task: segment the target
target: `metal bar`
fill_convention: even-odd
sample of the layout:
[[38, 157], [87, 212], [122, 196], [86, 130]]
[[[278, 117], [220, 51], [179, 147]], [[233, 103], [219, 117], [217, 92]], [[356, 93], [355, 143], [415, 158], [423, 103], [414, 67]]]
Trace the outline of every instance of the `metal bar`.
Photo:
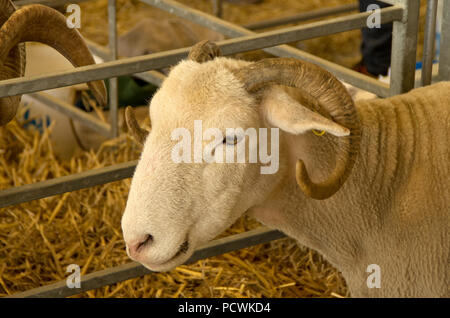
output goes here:
[[398, 0], [377, 0], [388, 4], [394, 5], [398, 3]]
[[14, 4], [17, 6], [22, 6], [32, 4], [41, 4], [52, 7], [55, 7], [70, 3], [76, 4], [77, 3], [88, 1], [89, 0], [13, 0]]
[[373, 93], [380, 97], [389, 97], [389, 85], [374, 78], [366, 76], [361, 73], [352, 70], [324, 59], [319, 58], [309, 53], [301, 51], [291, 46], [284, 45], [279, 47], [270, 48], [270, 53], [280, 57], [292, 57], [307, 61], [318, 65], [331, 72], [340, 79], [354, 86]]
[[[108, 137], [111, 135], [110, 125], [101, 121], [58, 98], [52, 96], [52, 95], [42, 92], [37, 93], [31, 93], [29, 96], [39, 101], [73, 119], [81, 122], [88, 127], [101, 134]], [[135, 77], [140, 78], [155, 85], [160, 86], [165, 77], [164, 75], [156, 71], [148, 71], [150, 72], [139, 73], [134, 75]], [[86, 41], [89, 47], [92, 52], [103, 59], [106, 60], [110, 59], [110, 54], [108, 49], [89, 40]]]
[[163, 68], [174, 64], [188, 55], [189, 48], [184, 48], [143, 56], [133, 57], [121, 60], [111, 61], [100, 64], [79, 67], [70, 70], [57, 72], [52, 74], [32, 76], [25, 78], [17, 78], [0, 81], [0, 97], [11, 96], [45, 90], [59, 87], [70, 86], [76, 84], [118, 76], [142, 72], [147, 70]]
[[343, 13], [353, 11], [358, 9], [358, 3], [353, 3], [351, 4], [345, 4], [343, 5], [325, 8], [315, 10], [301, 13], [285, 17], [255, 22], [242, 25], [242, 27], [251, 30], [255, 30], [273, 27], [287, 24], [300, 22], [308, 20], [327, 16], [335, 14]]
[[[11, 96], [59, 87], [68, 86], [89, 81], [130, 74], [166, 67], [175, 63], [187, 56], [189, 48], [184, 48], [108, 62], [97, 65], [92, 65], [75, 68], [74, 70], [64, 71], [52, 74], [22, 78], [18, 78], [0, 81], [0, 97]], [[227, 55], [239, 52], [261, 49], [277, 45], [350, 30], [362, 27], [370, 13], [360, 13], [345, 17], [341, 17], [283, 29], [266, 32], [257, 34], [214, 17], [203, 14], [202, 18], [215, 20], [223, 31], [229, 30], [237, 36], [241, 34], [252, 34], [233, 39], [224, 40], [217, 43], [221, 48], [223, 53]], [[283, 51], [278, 48], [267, 49], [268, 52], [275, 52], [302, 58], [306, 56], [327, 68], [331, 67], [331, 71], [336, 70], [336, 74], [349, 83], [361, 87], [361, 81], [378, 93], [384, 94], [386, 86], [377, 81], [364, 76], [357, 76], [358, 73], [334, 64], [307, 54], [293, 48], [286, 50], [287, 47], [282, 47]], [[381, 19], [383, 23], [401, 18], [402, 9], [398, 7], [389, 7], [382, 10], [383, 14]], [[153, 2], [148, 0], [144, 2]]]
[[155, 70], [151, 71], [140, 73], [133, 74], [133, 76], [152, 84], [157, 86], [161, 86], [162, 82], [165, 80], [166, 76], [163, 74], [157, 71], [153, 71]]
[[90, 40], [85, 38], [84, 40], [91, 52], [93, 54], [99, 57], [105, 61], [110, 61], [111, 58], [109, 49]]
[[428, 0], [427, 5], [426, 19], [424, 40], [423, 55], [422, 63], [421, 82], [422, 86], [430, 85], [432, 80], [432, 69], [435, 49], [436, 27], [437, 6], [438, 2], [437, 0]]
[[[141, 79], [147, 82], [155, 85], [160, 86], [165, 78], [165, 75], [160, 72], [155, 70], [151, 70], [146, 72], [133, 74], [134, 77]], [[101, 58], [105, 61], [109, 61], [110, 59], [109, 50], [106, 48], [96, 43], [89, 40], [85, 39], [86, 43], [93, 54]]]
[[[371, 13], [369, 12], [363, 12], [342, 17], [338, 17], [331, 19], [280, 29], [269, 31], [262, 33], [256, 33], [246, 30], [247, 35], [233, 40], [240, 43], [243, 51], [248, 51], [255, 48], [265, 48], [285, 43], [289, 43], [328, 35], [335, 34], [360, 28], [366, 26], [367, 19]], [[389, 7], [383, 9], [381, 23], [386, 23], [393, 20], [401, 18], [402, 9], [398, 7]], [[144, 2], [151, 2], [156, 0], [140, 0]], [[239, 37], [241, 34], [237, 34]]]
[[[434, 83], [439, 81], [439, 76], [438, 72], [439, 68], [439, 65], [435, 63], [435, 64], [432, 65], [432, 69], [431, 71], [432, 73], [431, 82]], [[416, 77], [415, 80], [415, 86], [413, 87], [421, 87], [422, 83], [422, 81], [421, 77]]]
[[[346, 82], [363, 89], [374, 93], [379, 96], [384, 97], [389, 96], [389, 85], [357, 72], [315, 56], [287, 45], [282, 45], [277, 47], [271, 47], [263, 50], [271, 54], [282, 57], [291, 57], [305, 60], [323, 67], [337, 76]], [[230, 37], [235, 37], [247, 35], [255, 35], [256, 33], [239, 26], [217, 18], [186, 6], [174, 1], [140, 0], [148, 4], [152, 5], [176, 15], [190, 20], [203, 26]], [[385, 15], [387, 7], [381, 10], [381, 18]], [[400, 11], [397, 16], [393, 19], [402, 19]], [[398, 10], [404, 10], [401, 8], [397, 7]]]
[[[244, 35], [251, 35], [256, 33], [251, 31], [198, 10], [189, 7], [173, 0], [140, 0], [140, 1], [166, 11], [170, 13], [197, 23], [215, 31], [226, 35], [230, 37], [236, 37]], [[338, 17], [322, 21], [311, 23], [300, 26], [281, 29], [288, 30], [298, 28], [296, 32], [303, 33], [314, 31], [314, 35], [303, 34], [297, 39], [286, 42], [285, 43], [323, 36], [342, 32], [360, 28], [366, 25], [366, 19], [370, 16], [371, 12], [363, 12], [342, 17]], [[385, 23], [401, 19], [403, 10], [399, 5], [381, 9], [381, 23]], [[278, 34], [282, 36], [283, 31]], [[259, 34], [267, 34], [267, 32]], [[305, 29], [300, 28], [303, 26]]]
[[404, 15], [402, 21], [394, 21], [393, 27], [392, 51], [391, 56], [391, 72], [390, 95], [396, 95], [404, 93], [414, 88], [415, 76], [416, 52], [420, 2], [416, 0], [395, 0], [396, 4], [401, 5], [404, 9]]
[[223, 14], [223, 4], [222, 0], [212, 0], [213, 14], [218, 17], [221, 18]]
[[[108, 100], [109, 108], [109, 117], [111, 129], [111, 137], [114, 138], [118, 136], [118, 82], [117, 77], [112, 77], [109, 81], [109, 102]], [[116, 4], [116, 0], [108, 0], [108, 28], [109, 44], [110, 60], [115, 61], [117, 58], [117, 29]]]
[[101, 134], [105, 136], [110, 136], [110, 126], [106, 123], [94, 118], [94, 117], [70, 104], [65, 102], [64, 101], [49, 94], [41, 92], [37, 93], [33, 93], [28, 95], [47, 106], [56, 110], [73, 119], [81, 122], [88, 127]]
[[[147, 269], [142, 265], [135, 262], [131, 262], [126, 264], [85, 275], [81, 279], [81, 288], [68, 288], [65, 280], [55, 283], [12, 295], [8, 297], [20, 298], [29, 297], [67, 297], [115, 283], [142, 276], [153, 272]], [[285, 237], [285, 234], [278, 231], [269, 229], [265, 227], [261, 227], [253, 230], [212, 241], [198, 248], [186, 264], [193, 263], [199, 260], [227, 253], [233, 251], [252, 246], [265, 243]]]
[[439, 62], [439, 79], [442, 81], [450, 81], [450, 0], [445, 0], [447, 1], [443, 1], [443, 11], [441, 31], [440, 49]]
[[123, 179], [132, 177], [138, 161], [130, 161], [123, 163], [117, 164], [102, 168], [94, 169], [83, 172], [61, 177], [22, 186], [14, 187], [0, 191], [0, 208], [47, 197], [67, 192], [74, 191], [99, 185]]

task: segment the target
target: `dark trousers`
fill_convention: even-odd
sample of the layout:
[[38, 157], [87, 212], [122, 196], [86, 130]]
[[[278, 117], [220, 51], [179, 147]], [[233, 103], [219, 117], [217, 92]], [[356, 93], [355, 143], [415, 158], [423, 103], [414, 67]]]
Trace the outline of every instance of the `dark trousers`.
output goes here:
[[[361, 52], [363, 57], [362, 62], [366, 67], [369, 72], [375, 75], [387, 75], [388, 70], [391, 62], [392, 34], [392, 23], [382, 24], [380, 28], [362, 28], [362, 39]], [[359, 8], [360, 12], [365, 12], [370, 4], [377, 4], [381, 8], [389, 6], [389, 5], [379, 1], [371, 0], [359, 0]]]

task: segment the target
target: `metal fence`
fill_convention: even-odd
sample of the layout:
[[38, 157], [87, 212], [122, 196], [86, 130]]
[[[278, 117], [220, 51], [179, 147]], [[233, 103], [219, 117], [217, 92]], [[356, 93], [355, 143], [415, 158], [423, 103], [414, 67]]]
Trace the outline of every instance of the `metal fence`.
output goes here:
[[[365, 27], [371, 12], [357, 13], [310, 23], [257, 33], [251, 30], [266, 28], [354, 10], [358, 7], [354, 4], [299, 14], [288, 17], [240, 26], [219, 18], [223, 12], [220, 0], [212, 0], [215, 16], [196, 10], [172, 0], [140, 0], [143, 2], [199, 24], [230, 38], [217, 43], [224, 55], [261, 49], [276, 56], [296, 58], [314, 63], [328, 70], [344, 81], [382, 97], [405, 93], [414, 87], [418, 23], [420, 0], [384, 0], [393, 5], [380, 10], [381, 23], [393, 22], [393, 35], [390, 85], [384, 83], [313, 55], [284, 44], [361, 28]], [[65, 114], [75, 120], [81, 121], [101, 134], [112, 137], [118, 135], [118, 102], [116, 77], [131, 74], [159, 86], [164, 79], [164, 75], [154, 70], [172, 65], [187, 56], [189, 48], [185, 48], [117, 60], [116, 0], [108, 0], [109, 48], [87, 41], [92, 52], [104, 59], [104, 63], [82, 67], [52, 74], [0, 81], [0, 97], [28, 94]], [[0, 208], [132, 177], [137, 161], [123, 163], [0, 191]], [[89, 116], [79, 109], [39, 91], [110, 78], [110, 123], [106, 124]], [[122, 265], [82, 276], [81, 288], [69, 289], [63, 281], [13, 295], [13, 297], [65, 297], [151, 273], [135, 261]], [[199, 248], [187, 262], [190, 262], [281, 238], [285, 234], [262, 227], [255, 230], [213, 241]], [[436, 77], [440, 80], [450, 80], [450, 1], [444, 1], [439, 72]], [[429, 83], [431, 71], [430, 57], [434, 48], [434, 42], [429, 38], [435, 34], [427, 31], [434, 27], [436, 0], [430, 0], [427, 18], [424, 48], [424, 84]], [[16, 6], [32, 3], [41, 3], [54, 6], [66, 3], [75, 3], [87, 0], [16, 0]]]

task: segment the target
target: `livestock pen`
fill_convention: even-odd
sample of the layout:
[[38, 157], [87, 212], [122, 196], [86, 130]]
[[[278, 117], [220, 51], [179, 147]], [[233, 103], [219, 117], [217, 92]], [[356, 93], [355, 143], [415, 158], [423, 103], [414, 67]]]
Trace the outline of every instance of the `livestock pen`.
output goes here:
[[[163, 1], [141, 0], [143, 2], [203, 25], [231, 38], [218, 43], [224, 55], [259, 49], [263, 49], [276, 56], [293, 57], [313, 62], [327, 69], [346, 82], [384, 97], [395, 95], [408, 91], [414, 87], [417, 25], [419, 6], [417, 1], [407, 0], [390, 1], [394, 6], [381, 10], [381, 22], [394, 21], [392, 67], [391, 84], [383, 83], [297, 49], [283, 44], [361, 28], [365, 26], [369, 13], [359, 13], [302, 25], [258, 33], [191, 8], [174, 1], [167, 0]], [[36, 92], [57, 87], [66, 86], [88, 81], [130, 74], [135, 74], [140, 78], [159, 86], [164, 77], [159, 72], [151, 71], [172, 65], [187, 55], [188, 48], [153, 54], [132, 58], [117, 60], [117, 40], [115, 8], [116, 1], [110, 0], [108, 4], [110, 34], [109, 49], [91, 43], [91, 51], [109, 61], [98, 65], [82, 67], [69, 71], [56, 74], [4, 81], [0, 83], [0, 97]], [[5, 207], [107, 183], [131, 177], [137, 161], [123, 163], [4, 190], [0, 194], [0, 207]], [[69, 289], [64, 281], [13, 295], [19, 297], [64, 297], [150, 273], [137, 263], [130, 263], [83, 276], [81, 288]], [[263, 228], [253, 230], [217, 240], [199, 249], [189, 261], [190, 262], [283, 237], [281, 233]], [[103, 134], [114, 137], [118, 135], [117, 110], [117, 82], [113, 80], [110, 83], [110, 105], [111, 113], [109, 126], [91, 119], [89, 124]], [[55, 100], [51, 100], [38, 93], [37, 97], [76, 120], [83, 120], [83, 116], [77, 110]], [[443, 20], [441, 47], [446, 48], [450, 42], [450, 5], [447, 0], [443, 11], [446, 15]], [[450, 80], [449, 61], [449, 50], [441, 50], [439, 73], [436, 76], [441, 80]], [[216, 14], [221, 14], [219, 1], [215, 1]], [[435, 22], [431, 15], [428, 21], [430, 26]], [[425, 46], [424, 51], [432, 50], [432, 46]], [[28, 1], [15, 1], [19, 4], [24, 4]], [[283, 23], [287, 20], [275, 22]], [[423, 63], [431, 67], [430, 63]]]

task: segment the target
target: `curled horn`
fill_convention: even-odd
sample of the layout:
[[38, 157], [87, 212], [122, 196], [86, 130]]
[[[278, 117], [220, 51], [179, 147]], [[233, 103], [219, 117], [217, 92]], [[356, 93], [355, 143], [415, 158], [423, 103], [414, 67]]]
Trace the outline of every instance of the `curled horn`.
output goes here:
[[336, 159], [336, 165], [327, 180], [315, 184], [310, 178], [302, 160], [298, 160], [296, 166], [296, 179], [299, 186], [306, 195], [312, 198], [322, 200], [330, 197], [340, 189], [350, 174], [358, 154], [361, 137], [360, 122], [352, 99], [342, 84], [329, 72], [313, 64], [291, 58], [275, 58], [262, 60], [234, 72], [237, 77], [244, 85], [247, 91], [253, 93], [269, 85], [283, 85], [297, 88], [313, 97], [329, 114], [334, 121], [350, 130], [350, 136], [338, 138], [338, 153]]
[[146, 138], [149, 132], [146, 130], [140, 127], [135, 117], [135, 115], [132, 107], [128, 106], [125, 111], [125, 118], [127, 126], [129, 130], [133, 136], [140, 144], [144, 144]]
[[[22, 43], [9, 50], [8, 55], [2, 60], [0, 60], [0, 80], [4, 80], [12, 78], [24, 76], [25, 70], [26, 58], [25, 45]], [[1, 126], [9, 122], [15, 115], [22, 96], [11, 96], [9, 97], [0, 98], [0, 126]], [[8, 0], [0, 0], [0, 31], [2, 26], [16, 10], [13, 4]]]
[[221, 52], [219, 47], [214, 43], [207, 41], [209, 40], [204, 40], [194, 45], [191, 49], [187, 58], [196, 62], [201, 63], [206, 62], [212, 60], [217, 56], [221, 56]]
[[[37, 4], [25, 6], [18, 10], [15, 9], [10, 0], [0, 0], [0, 80], [8, 79], [24, 75], [25, 59], [25, 50], [22, 42], [31, 41], [40, 42], [48, 45], [54, 48], [71, 62], [75, 67], [95, 64], [95, 61], [79, 32], [75, 29], [67, 28], [65, 16], [52, 8]], [[0, 98], [0, 125], [4, 125], [13, 118], [17, 110], [20, 100], [20, 96], [14, 96], [12, 97]], [[103, 81], [93, 81], [88, 84], [98, 103], [103, 106], [107, 103], [107, 99], [106, 88]]]

